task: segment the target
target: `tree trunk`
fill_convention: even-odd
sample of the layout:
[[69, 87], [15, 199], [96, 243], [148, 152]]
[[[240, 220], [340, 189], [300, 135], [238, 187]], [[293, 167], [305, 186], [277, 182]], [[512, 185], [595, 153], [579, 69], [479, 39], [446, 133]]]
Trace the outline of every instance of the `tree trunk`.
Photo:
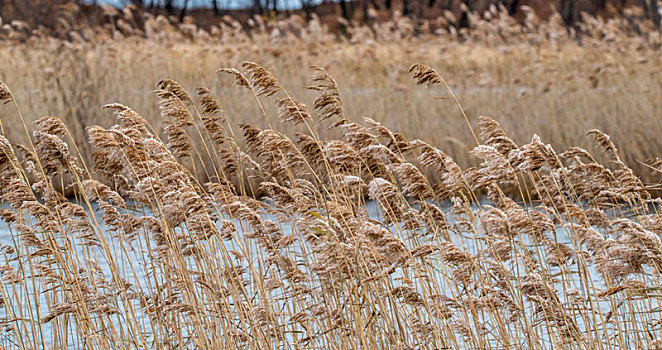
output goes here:
[[262, 8], [260, 0], [253, 0], [253, 13], [256, 14], [261, 14], [262, 12]]
[[348, 20], [351, 20], [350, 16], [349, 11], [346, 0], [341, 0], [340, 3], [341, 10], [342, 14], [342, 18], [343, 17]]
[[306, 19], [309, 20], [312, 18], [312, 0], [302, 0], [302, 6], [304, 11], [306, 15]]
[[512, 0], [514, 1], [510, 1], [507, 7], [508, 13], [510, 16], [514, 15], [517, 11], [518, 10], [520, 1], [518, 0]]
[[180, 23], [182, 23], [186, 15], [187, 8], [188, 6], [189, 0], [185, 0], [180, 14], [180, 18], [179, 19]]
[[377, 10], [381, 8], [381, 3], [376, 0], [370, 0], [370, 2], [375, 10]]
[[218, 0], [210, 0], [212, 1], [212, 5], [215, 17], [220, 15], [220, 12], [218, 4]]
[[166, 0], [165, 3], [164, 7], [168, 15], [172, 15], [174, 11], [174, 6], [173, 4], [174, 0]]
[[560, 13], [564, 21], [567, 25], [571, 25], [574, 23], [575, 17], [574, 19], [574, 14], [575, 0], [562, 0], [560, 8]]
[[657, 0], [649, 0], [650, 3], [648, 7], [651, 15], [651, 19], [653, 22], [656, 28], [660, 29], [661, 19], [661, 17]]

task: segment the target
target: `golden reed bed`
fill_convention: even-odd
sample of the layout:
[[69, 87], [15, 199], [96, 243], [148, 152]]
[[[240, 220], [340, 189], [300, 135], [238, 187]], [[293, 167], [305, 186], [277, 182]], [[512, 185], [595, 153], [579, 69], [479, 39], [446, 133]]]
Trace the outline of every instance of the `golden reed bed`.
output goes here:
[[[9, 228], [1, 247], [1, 345], [6, 348], [277, 348], [300, 349], [414, 348], [503, 349], [636, 349], [661, 347], [660, 266], [662, 255], [660, 204], [623, 160], [620, 152], [605, 133], [591, 129], [588, 134], [609, 161], [602, 165], [588, 150], [573, 146], [560, 153], [538, 136], [521, 145], [512, 141], [493, 118], [478, 117], [479, 129], [439, 74], [426, 65], [414, 65], [408, 70], [415, 82], [451, 99], [445, 102], [430, 98], [429, 104], [453, 103], [472, 140], [471, 154], [480, 164], [466, 168], [426, 140], [410, 138], [370, 118], [355, 123], [348, 118], [339, 86], [326, 70], [314, 66], [309, 88], [316, 96], [310, 110], [298, 100], [266, 69], [258, 63], [244, 62], [240, 67], [219, 71], [233, 79], [237, 88], [253, 95], [263, 126], [230, 123], [210, 89], [200, 87], [194, 97], [174, 80], [162, 80], [155, 91], [165, 138], [141, 114], [119, 103], [103, 106], [114, 111], [117, 125], [87, 127], [91, 161], [83, 161], [73, 135], [59, 118], [48, 116], [26, 124], [14, 94], [2, 83], [0, 99], [15, 107], [13, 119], [2, 117], [3, 133], [10, 124], [24, 128], [26, 142], [18, 145], [0, 136], [0, 190], [3, 206], [0, 213]], [[293, 139], [275, 129], [278, 124], [301, 131]], [[515, 201], [504, 193], [516, 193], [525, 200]], [[646, 165], [659, 173], [660, 161]], [[278, 123], [268, 112], [276, 106]]]
[[[417, 89], [409, 82], [408, 67], [414, 62], [424, 62], [436, 68], [453, 89], [475, 129], [480, 115], [495, 116], [514, 142], [526, 144], [534, 133], [558, 150], [578, 146], [592, 150], [599, 161], [607, 162], [583, 134], [594, 127], [608, 133], [619, 147], [622, 160], [648, 184], [660, 181], [642, 162], [659, 156], [662, 121], [659, 117], [662, 106], [662, 61], [659, 57], [662, 40], [658, 31], [633, 8], [610, 20], [586, 16], [574, 27], [567, 27], [558, 14], [542, 21], [528, 7], [522, 7], [522, 21], [513, 19], [504, 8], [494, 6], [486, 13], [469, 13], [469, 28], [457, 28], [459, 20], [450, 13], [427, 20], [394, 15], [391, 19], [367, 25], [339, 20], [340, 32], [326, 26], [330, 19], [256, 17], [244, 26], [227, 16], [210, 28], [202, 28], [187, 20], [183, 23], [126, 9], [120, 12], [108, 7], [105, 26], [87, 27], [67, 6], [52, 15], [59, 16], [58, 38], [19, 22], [3, 23], [0, 32], [0, 79], [10, 86], [19, 102], [26, 121], [30, 124], [45, 115], [57, 115], [68, 126], [86, 163], [92, 161], [92, 151], [86, 141], [86, 128], [96, 124], [108, 129], [113, 124], [110, 112], [99, 107], [111, 102], [123, 103], [141, 114], [162, 138], [163, 123], [156, 100], [150, 92], [161, 79], [174, 79], [192, 93], [202, 86], [212, 90], [231, 124], [252, 123], [267, 128], [262, 112], [247, 89], [233, 89], [231, 76], [213, 73], [220, 67], [239, 67], [243, 61], [257, 61], [274, 72], [283, 86], [306, 105], [311, 106], [316, 95], [307, 88], [311, 65], [323, 66], [338, 82], [348, 120], [356, 123], [366, 117], [382, 122], [384, 126], [443, 149], [464, 169], [479, 164], [470, 152], [476, 143], [455, 103], [443, 89]], [[306, 127], [285, 127], [273, 120], [278, 108], [269, 102], [264, 107], [274, 129], [295, 139], [295, 132], [306, 132]], [[12, 142], [27, 143], [21, 123], [6, 122], [5, 134]], [[340, 138], [336, 130], [316, 129], [322, 138]], [[11, 116], [12, 106], [0, 106], [0, 116]], [[196, 173], [202, 183], [208, 181], [204, 173]], [[195, 134], [192, 141], [202, 148]]]

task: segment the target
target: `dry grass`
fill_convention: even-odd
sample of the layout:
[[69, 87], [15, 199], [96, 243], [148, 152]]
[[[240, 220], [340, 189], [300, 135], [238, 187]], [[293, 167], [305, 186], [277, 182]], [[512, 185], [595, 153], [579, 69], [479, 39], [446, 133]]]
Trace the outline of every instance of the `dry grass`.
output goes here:
[[[413, 53], [402, 54], [396, 43], [319, 43], [315, 52], [300, 50], [301, 59], [285, 53], [265, 58], [276, 71], [250, 61], [234, 62], [252, 50], [252, 42], [223, 62], [207, 50], [209, 43], [174, 45], [157, 56], [149, 41], [129, 39], [60, 50], [88, 70], [90, 78], [68, 76], [66, 69], [51, 72], [63, 86], [31, 95], [8, 79], [0, 88], [0, 100], [5, 102], [0, 141], [0, 215], [9, 225], [11, 240], [0, 247], [2, 347], [11, 348], [332, 348], [594, 349], [657, 348], [662, 343], [660, 281], [662, 254], [660, 203], [632, 169], [633, 156], [655, 156], [654, 139], [639, 143], [626, 129], [640, 124], [642, 134], [655, 132], [653, 115], [643, 116], [609, 135], [592, 127], [612, 127], [623, 118], [609, 108], [626, 99], [624, 91], [595, 90], [599, 87], [647, 87], [655, 93], [653, 66], [654, 45], [640, 39], [620, 38], [624, 52], [613, 49], [615, 73], [597, 73], [598, 83], [563, 93], [569, 84], [558, 75], [582, 71], [593, 53], [607, 55], [604, 44], [579, 46], [566, 39], [553, 57], [544, 58], [536, 75], [525, 71], [526, 53], [506, 59], [495, 54], [510, 46], [542, 54], [554, 52], [553, 43], [491, 45], [489, 39], [476, 46], [442, 41], [439, 48], [413, 38]], [[498, 81], [532, 85], [531, 92], [511, 101], [503, 91], [470, 97], [470, 84], [490, 70]], [[579, 131], [543, 118], [559, 102], [568, 100], [568, 116], [583, 115], [572, 123], [589, 140], [600, 153], [568, 145]], [[496, 120], [475, 115], [477, 107], [501, 110], [507, 106], [541, 113]], [[425, 65], [401, 66], [400, 60], [419, 55], [443, 60], [444, 75]], [[32, 123], [28, 116], [43, 108], [61, 105], [74, 120], [43, 117]], [[102, 95], [113, 89], [132, 105], [111, 104], [88, 118], [83, 111], [100, 109]], [[584, 109], [602, 92], [611, 98], [598, 104], [607, 117]], [[317, 67], [305, 72], [297, 62], [329, 61], [329, 71]], [[12, 73], [26, 72], [25, 87], [36, 80], [26, 61]], [[657, 107], [652, 99], [647, 103], [630, 102], [630, 113]], [[659, 159], [646, 165], [651, 173], [662, 173]], [[185, 83], [150, 76], [173, 76], [180, 71]], [[38, 94], [50, 95], [53, 104], [40, 106]], [[308, 93], [292, 87], [304, 75]], [[217, 88], [189, 89], [194, 80]], [[67, 84], [91, 84], [86, 90], [66, 89]], [[130, 65], [123, 60], [144, 54], [149, 57]], [[191, 60], [172, 61], [184, 48]], [[30, 57], [35, 47], [26, 46], [18, 57]], [[357, 120], [362, 108], [376, 117]], [[111, 56], [100, 54], [110, 47], [122, 47]], [[360, 95], [363, 87], [373, 87], [376, 92]], [[516, 193], [524, 201], [515, 201], [505, 193]], [[547, 144], [549, 136], [565, 147]], [[159, 82], [143, 91], [145, 81]], [[549, 80], [556, 87], [542, 92]], [[83, 90], [87, 95], [62, 97]]]
[[[247, 61], [240, 69], [229, 70], [260, 103], [279, 105], [279, 120], [285, 125], [303, 125], [306, 131], [293, 140], [273, 129], [240, 123], [245, 151], [239, 147], [239, 130], [222, 115], [220, 107], [208, 89], [199, 89], [200, 103], [174, 80], [161, 81], [156, 92], [168, 141], [161, 141], [144, 117], [124, 105], [111, 104], [119, 123], [110, 128], [88, 127], [94, 162], [82, 163], [70, 132], [59, 119], [47, 116], [36, 121], [29, 146], [13, 145], [1, 137], [3, 218], [10, 226], [12, 242], [3, 246], [2, 294], [4, 345], [23, 349], [48, 346], [109, 348], [174, 347], [413, 348], [614, 348], [654, 346], [662, 331], [659, 327], [659, 268], [662, 258], [662, 225], [657, 211], [659, 203], [627, 166], [609, 136], [595, 129], [587, 132], [613, 165], [604, 167], [585, 149], [574, 147], [559, 155], [536, 135], [531, 142], [519, 147], [492, 118], [481, 117], [473, 154], [481, 165], [463, 170], [449, 155], [420, 139], [410, 140], [369, 118], [360, 124], [347, 121], [337, 83], [324, 69], [316, 68], [311, 88], [318, 93], [314, 109], [323, 116], [316, 121], [262, 65]], [[434, 87], [444, 80], [431, 68], [416, 64], [411, 70], [416, 82]], [[517, 203], [502, 192], [513, 188], [535, 199]], [[56, 179], [67, 179], [76, 201], [66, 201]], [[323, 139], [316, 130], [330, 127], [343, 133], [340, 139]], [[202, 185], [193, 173], [206, 173], [212, 181]], [[3, 100], [15, 103], [14, 96], [4, 85]], [[269, 196], [255, 201], [256, 190]], [[202, 148], [191, 142], [197, 136]], [[92, 178], [105, 178], [107, 185]]]
[[[623, 145], [623, 160], [648, 182], [648, 170], [637, 162], [656, 156], [659, 150], [661, 77], [659, 32], [635, 33], [647, 23], [630, 24], [626, 18], [611, 20], [607, 23], [588, 18], [583, 30], [570, 36], [554, 17], [549, 23], [532, 19], [521, 26], [503, 15], [489, 21], [477, 21], [471, 31], [438, 31], [445, 19], [418, 24], [407, 18], [398, 18], [375, 27], [374, 32], [364, 27], [349, 27], [349, 38], [338, 38], [328, 32], [316, 21], [306, 24], [296, 19], [263, 23], [250, 33], [230, 25], [197, 34], [194, 25], [171, 25], [164, 19], [148, 20], [145, 39], [122, 27], [98, 33], [86, 29], [72, 30], [72, 42], [34, 36], [23, 44], [7, 43], [0, 53], [0, 78], [11, 87], [23, 106], [25, 116], [30, 123], [43, 115], [56, 115], [65, 120], [78, 140], [84, 140], [84, 128], [93, 125], [110, 126], [109, 113], [98, 108], [110, 102], [118, 102], [130, 106], [146, 117], [159, 133], [162, 129], [157, 104], [150, 93], [158, 81], [167, 78], [176, 80], [190, 91], [205, 85], [216, 95], [229, 120], [234, 123], [251, 122], [265, 127], [269, 125], [248, 91], [232, 88], [233, 76], [214, 72], [220, 68], [240, 66], [243, 61], [258, 61], [273, 72], [284, 87], [310, 107], [315, 94], [305, 89], [310, 77], [309, 65], [322, 66], [334, 76], [340, 87], [348, 119], [355, 122], [369, 116], [389, 127], [442, 148], [463, 166], [476, 165], [468, 155], [475, 142], [455, 104], [443, 90], [414, 89], [408, 81], [408, 67], [413, 62], [424, 62], [438, 69], [455, 92], [475, 128], [478, 115], [488, 115], [497, 118], [515, 141], [524, 143], [535, 133], [555, 147], [590, 146], [583, 134], [587, 129], [598, 128], [610, 134], [617, 143]], [[24, 142], [21, 127], [8, 127], [7, 135], [12, 140]], [[273, 119], [277, 107], [267, 104], [267, 115]], [[82, 141], [78, 146], [89, 161], [90, 152]], [[277, 129], [294, 135], [271, 121]], [[445, 99], [435, 103], [430, 97]], [[318, 130], [325, 137], [328, 131]]]

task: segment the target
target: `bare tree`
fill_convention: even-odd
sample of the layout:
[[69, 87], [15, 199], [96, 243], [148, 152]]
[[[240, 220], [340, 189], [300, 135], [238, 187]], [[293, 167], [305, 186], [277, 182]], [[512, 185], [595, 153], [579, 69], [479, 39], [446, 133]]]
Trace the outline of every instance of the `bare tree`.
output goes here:
[[252, 10], [254, 14], [261, 14], [263, 11], [262, 5], [260, 0], [253, 0], [253, 3]]
[[175, 10], [174, 4], [174, 0], [164, 0], [164, 7], [167, 13], [170, 15], [174, 13], [174, 8]]
[[341, 0], [340, 3], [341, 10], [342, 14], [342, 18], [343, 17], [348, 20], [351, 20], [351, 17], [347, 2], [346, 0]]
[[276, 13], [278, 12], [278, 7], [277, 0], [266, 0], [266, 9], [272, 11]]
[[219, 16], [220, 14], [219, 6], [218, 1], [219, 0], [211, 0], [211, 2], [214, 13], [215, 16]]
[[361, 7], [362, 11], [363, 21], [366, 22], [368, 21], [369, 13], [369, 11], [368, 0], [361, 0]]
[[417, 9], [417, 16], [421, 18], [423, 18], [425, 15], [426, 11], [425, 4], [425, 0], [418, 0]]
[[649, 16], [653, 22], [656, 28], [660, 29], [661, 20], [661, 16], [658, 1], [656, 0], [648, 0], [649, 5], [648, 3]]
[[561, 2], [560, 9], [559, 11], [566, 24], [570, 25], [574, 23], [575, 19], [575, 0], [562, 0]]
[[513, 15], [518, 11], [520, 4], [520, 0], [507, 0], [503, 1], [503, 0], [501, 2], [507, 10], [509, 15]]
[[306, 17], [309, 21], [311, 18], [311, 17], [313, 10], [313, 0], [302, 0], [302, 7], [306, 15]]
[[179, 20], [181, 22], [183, 22], [184, 18], [185, 18], [188, 6], [189, 0], [184, 0], [184, 3], [181, 10]]

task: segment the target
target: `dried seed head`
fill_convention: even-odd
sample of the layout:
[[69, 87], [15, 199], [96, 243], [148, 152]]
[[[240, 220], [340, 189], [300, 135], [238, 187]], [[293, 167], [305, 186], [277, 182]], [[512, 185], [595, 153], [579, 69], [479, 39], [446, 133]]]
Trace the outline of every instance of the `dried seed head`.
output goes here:
[[112, 203], [121, 207], [125, 207], [125, 203], [121, 196], [116, 192], [111, 189], [107, 186], [96, 180], [90, 179], [82, 181], [84, 190], [90, 201], [98, 199]]
[[193, 147], [193, 141], [190, 136], [186, 131], [185, 127], [193, 125], [192, 117], [181, 99], [174, 92], [163, 90], [158, 90], [155, 92], [159, 97], [159, 103], [162, 115], [166, 120], [166, 124], [165, 131], [168, 137], [168, 147], [177, 158], [183, 159], [190, 158]]
[[60, 137], [47, 133], [36, 130], [33, 134], [36, 140], [35, 145], [36, 150], [42, 160], [42, 168], [47, 175], [55, 175], [60, 169], [66, 172], [80, 176], [82, 176], [83, 171], [76, 163], [76, 158], [72, 156], [69, 150], [69, 146]]
[[618, 154], [618, 150], [615, 145], [611, 140], [610, 136], [603, 132], [599, 130], [595, 129], [591, 129], [585, 134], [593, 137], [595, 143], [601, 147], [607, 152], [611, 154], [614, 158], [618, 160], [619, 158]]
[[37, 130], [44, 133], [61, 137], [65, 137], [67, 133], [67, 129], [63, 122], [59, 118], [51, 116], [45, 116], [34, 122]]
[[502, 155], [507, 156], [513, 150], [517, 149], [518, 147], [505, 133], [498, 122], [491, 118], [484, 116], [479, 117], [480, 134], [479, 136], [482, 143], [493, 147], [499, 151]]
[[413, 196], [421, 200], [427, 200], [435, 198], [435, 194], [426, 177], [417, 167], [410, 163], [401, 163], [397, 164], [391, 164], [386, 168], [396, 174], [397, 178], [403, 187], [403, 194], [409, 196]]
[[293, 98], [281, 98], [275, 101], [278, 107], [279, 120], [283, 123], [287, 123], [295, 125], [299, 124], [311, 119], [311, 117], [304, 104]]
[[417, 85], [424, 85], [428, 87], [441, 83], [443, 81], [440, 75], [432, 68], [426, 65], [420, 64], [413, 64], [409, 69], [409, 73], [412, 74], [412, 78], [415, 80]]
[[154, 92], [159, 98], [159, 104], [162, 116], [166, 118], [166, 122], [180, 127], [193, 125], [193, 118], [183, 102], [176, 94], [171, 91], [165, 90], [157, 90]]
[[397, 221], [401, 219], [404, 213], [404, 205], [397, 187], [394, 184], [387, 180], [382, 178], [374, 178], [369, 184], [369, 197], [378, 202], [384, 211], [387, 221]]
[[238, 70], [234, 68], [222, 68], [224, 69], [220, 69], [216, 72], [222, 72], [227, 73], [233, 75], [234, 79], [235, 85], [242, 86], [246, 88], [250, 88], [250, 84], [247, 78]]
[[220, 105], [214, 97], [208, 88], [197, 88], [198, 94], [201, 98], [202, 116], [203, 125], [205, 129], [209, 134], [213, 142], [219, 145], [223, 144], [227, 138], [225, 130], [221, 124], [226, 121], [221, 116], [222, 109]]
[[253, 62], [247, 61], [242, 63], [242, 66], [246, 71], [250, 79], [251, 85], [258, 96], [271, 96], [282, 90], [282, 88], [276, 78], [267, 70], [262, 66]]
[[322, 93], [314, 100], [313, 108], [320, 113], [320, 119], [325, 120], [325, 119], [334, 118], [338, 119], [334, 125], [335, 126], [343, 124], [347, 122], [343, 107], [343, 103], [339, 91], [338, 85], [334, 79], [324, 68], [312, 65], [314, 72], [312, 79], [311, 79], [315, 85], [309, 86], [308, 89], [319, 91]]
[[118, 103], [114, 103], [112, 104], [107, 104], [102, 107], [104, 109], [114, 109], [114, 114], [126, 127], [133, 128], [137, 128], [144, 131], [149, 124], [145, 119], [132, 109], [128, 107]]
[[188, 105], [192, 105], [192, 100], [188, 93], [181, 84], [173, 80], [169, 79], [165, 79], [160, 81], [157, 85], [158, 89], [165, 90], [170, 92], [176, 95], [184, 104]]
[[5, 101], [2, 103], [9, 103], [12, 99], [12, 95], [11, 91], [7, 85], [4, 82], [0, 81], [0, 101]]

